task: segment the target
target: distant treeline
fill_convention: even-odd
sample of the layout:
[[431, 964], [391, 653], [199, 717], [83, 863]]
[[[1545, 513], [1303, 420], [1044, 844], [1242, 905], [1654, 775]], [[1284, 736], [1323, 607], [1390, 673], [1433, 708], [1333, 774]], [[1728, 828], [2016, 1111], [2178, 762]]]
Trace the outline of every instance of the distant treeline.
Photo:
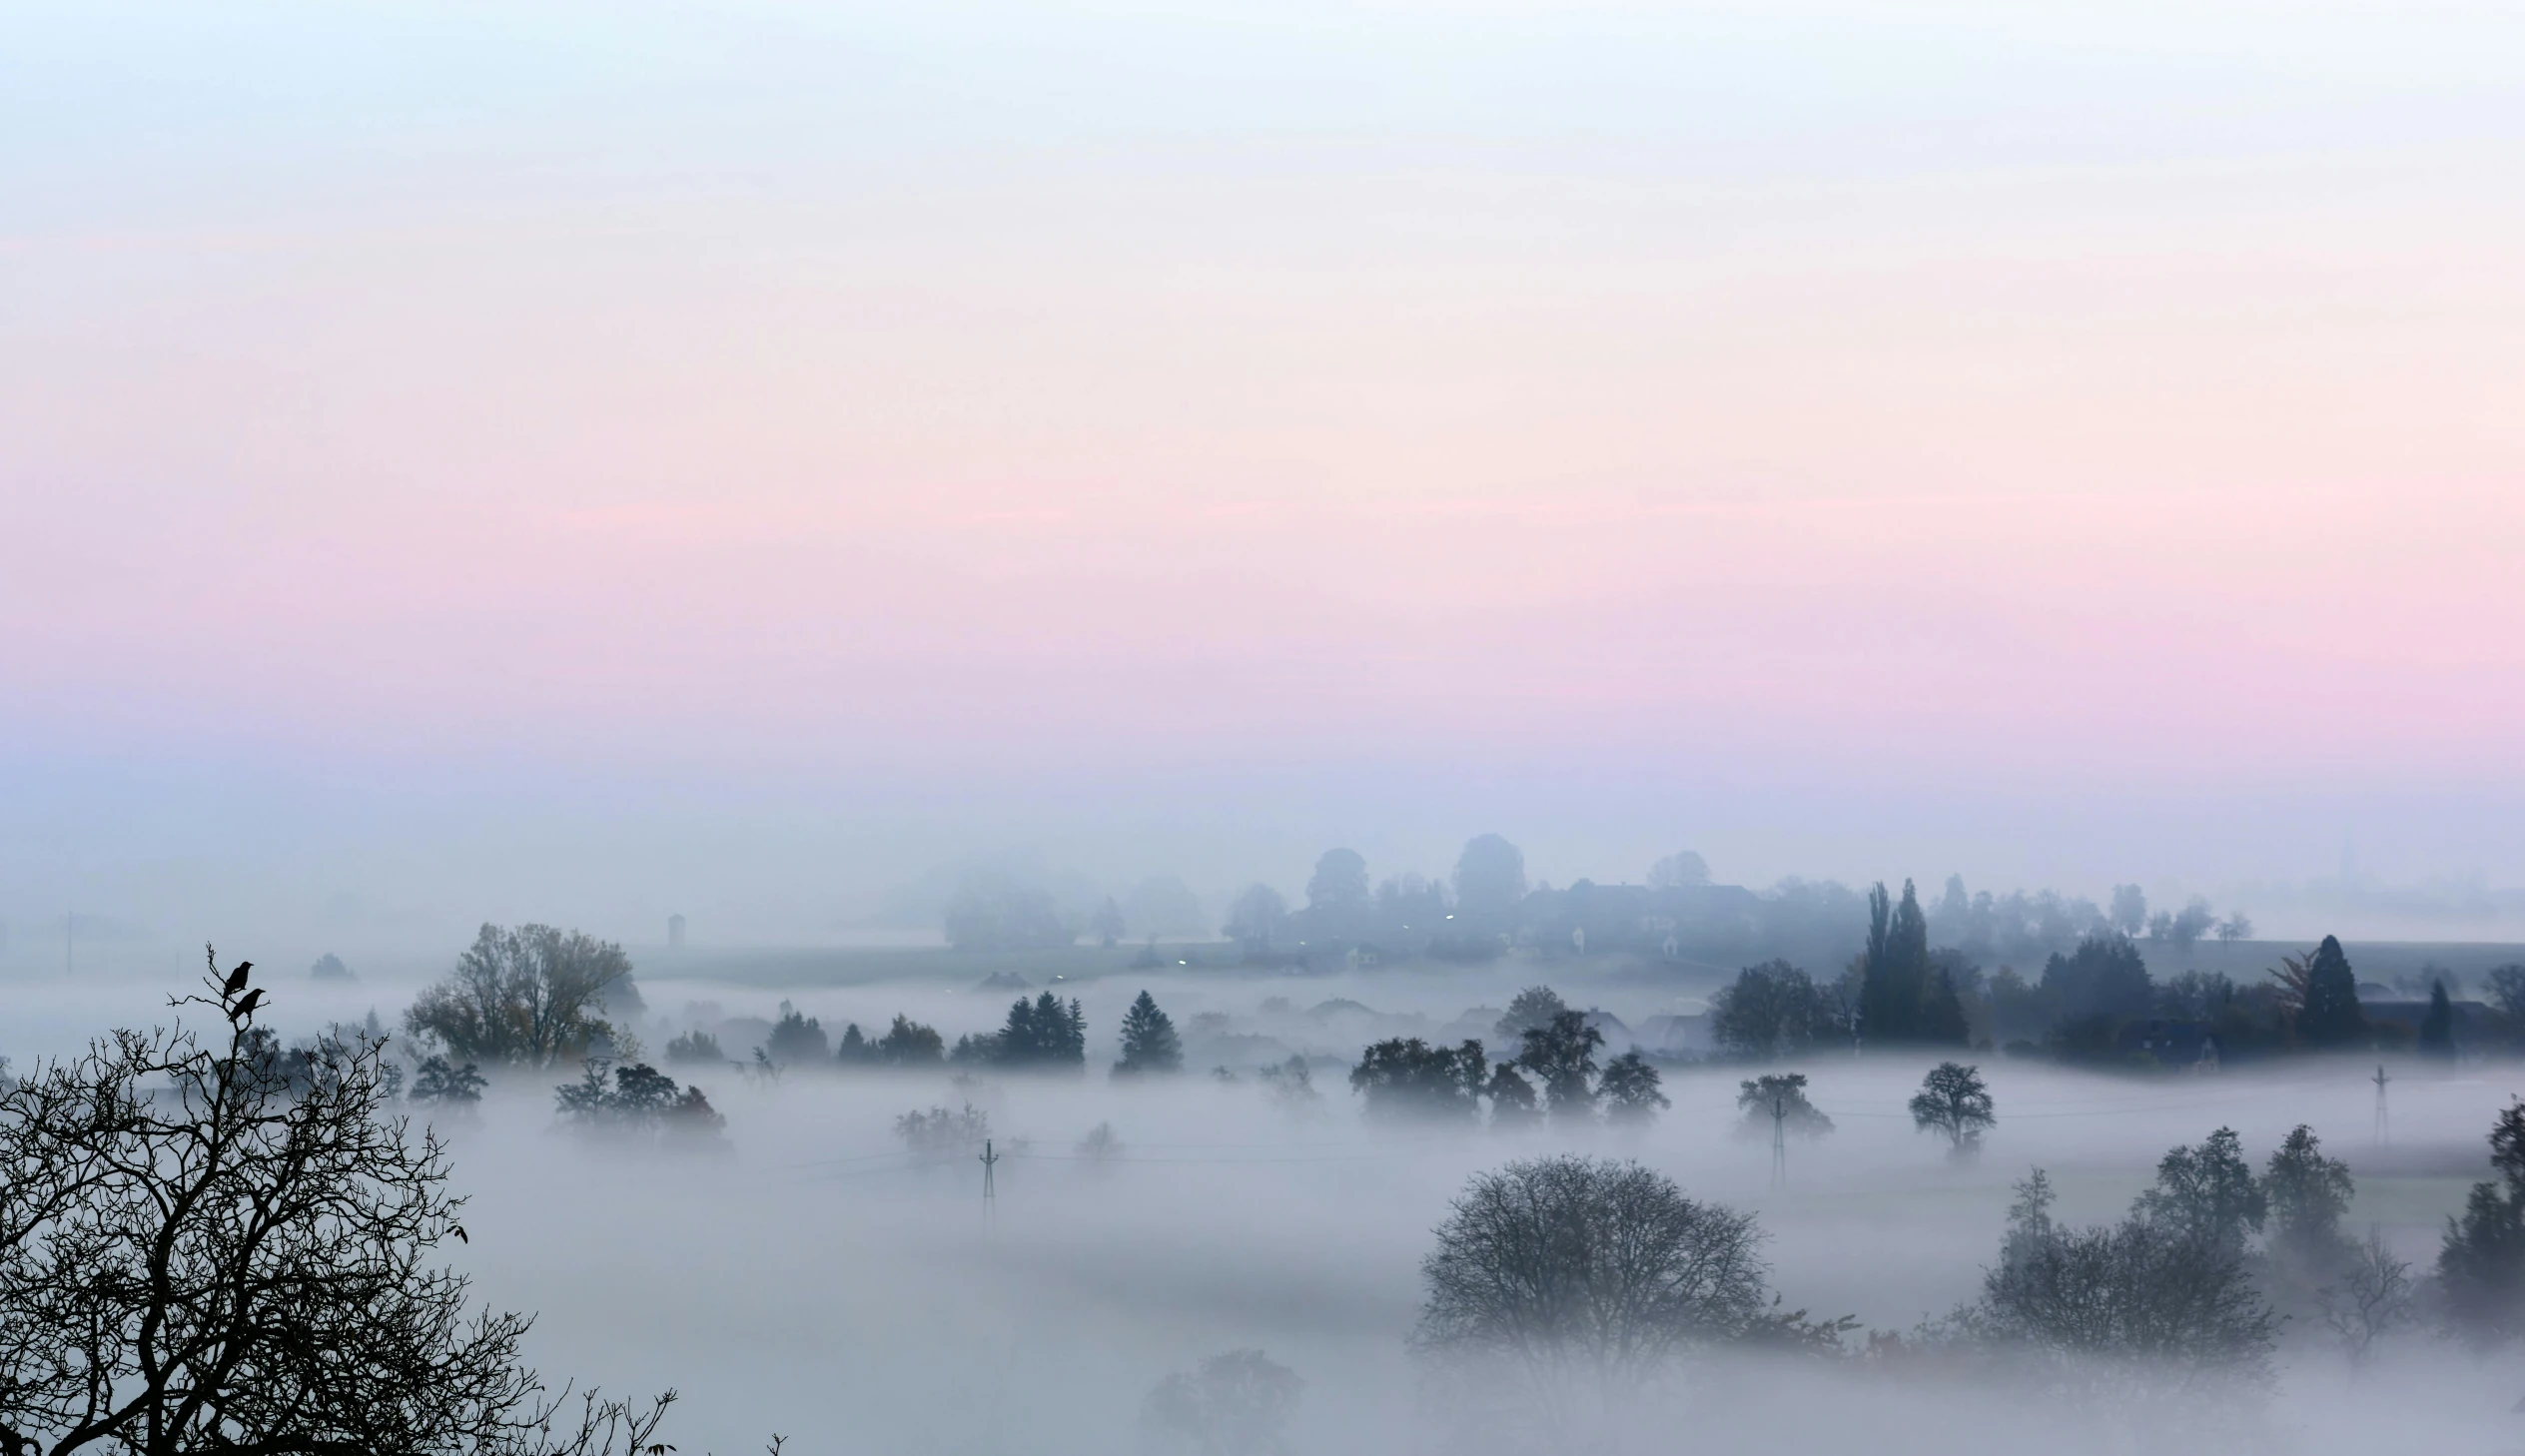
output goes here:
[[[1237, 897], [1219, 931], [1246, 964], [1319, 969], [1422, 961], [1482, 962], [1516, 950], [1546, 957], [1593, 953], [1737, 964], [1769, 957], [1839, 962], [1852, 954], [1870, 915], [1866, 893], [1836, 883], [1789, 879], [1765, 891], [1713, 883], [1703, 857], [1686, 851], [1657, 861], [1640, 884], [1600, 884], [1585, 878], [1560, 888], [1529, 883], [1521, 850], [1495, 833], [1471, 839], [1444, 880], [1407, 872], [1376, 879], [1362, 855], [1345, 848], [1320, 855], [1297, 907], [1268, 885], [1253, 884]], [[2222, 917], [2197, 896], [2178, 908], [2151, 910], [2139, 886], [2117, 886], [2106, 904], [2054, 892], [1971, 893], [1961, 877], [1951, 877], [1926, 916], [1935, 942], [1993, 964], [2032, 964], [2105, 931], [2185, 949], [2204, 939], [2247, 940], [2253, 928], [2240, 914]], [[945, 910], [943, 928], [950, 945], [967, 950], [1038, 950], [1069, 946], [1090, 935], [1108, 947], [1137, 935], [1175, 934], [1185, 922], [1188, 893], [1176, 880], [1151, 881], [1122, 902], [1108, 896], [1090, 912], [1064, 908], [1050, 891], [1003, 872], [979, 872], [968, 877]]]
[[2110, 922], [2088, 930], [2071, 949], [2050, 953], [2032, 978], [2008, 966], [1986, 972], [1981, 955], [1965, 945], [1931, 949], [1940, 917], [1925, 913], [1908, 882], [1898, 903], [1879, 885], [1869, 897], [1867, 947], [1836, 976], [1820, 979], [1782, 958], [1747, 967], [1712, 1002], [1710, 1038], [1724, 1055], [1758, 1062], [1835, 1047], [1863, 1050], [1868, 1045], [1983, 1046], [2080, 1065], [2214, 1070], [2223, 1060], [2304, 1051], [2412, 1051], [2435, 1056], [2525, 1048], [2525, 964], [2496, 968], [2485, 979], [2489, 1003], [2458, 1002], [2452, 975], [2437, 973], [2398, 988], [2361, 987], [2340, 943], [2328, 935], [2307, 955], [2281, 957], [2265, 976], [2240, 983], [2222, 972], [2187, 971], [2160, 982], [2148, 970], [2142, 944]]

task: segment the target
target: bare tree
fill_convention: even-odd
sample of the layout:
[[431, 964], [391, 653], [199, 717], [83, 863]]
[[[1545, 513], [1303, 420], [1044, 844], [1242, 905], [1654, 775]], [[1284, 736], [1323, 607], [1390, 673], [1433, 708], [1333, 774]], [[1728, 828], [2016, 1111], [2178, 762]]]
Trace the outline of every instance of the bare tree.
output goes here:
[[391, 1452], [459, 1456], [592, 1456], [647, 1445], [672, 1394], [642, 1409], [583, 1396], [575, 1414], [518, 1359], [528, 1317], [466, 1309], [467, 1281], [430, 1258], [447, 1234], [464, 1238], [436, 1135], [383, 1116], [382, 1040], [361, 1037], [326, 1047], [310, 1078], [288, 1079], [260, 1051], [269, 1035], [254, 1024], [261, 997], [244, 966], [176, 1005], [202, 1008], [228, 1023], [210, 1048], [188, 1031], [118, 1032], [74, 1059], [40, 1065], [0, 1093], [0, 1451], [10, 1456], [211, 1451], [296, 1456]]
[[2408, 1262], [2393, 1257], [2378, 1228], [2371, 1225], [2367, 1238], [2353, 1246], [2349, 1267], [2339, 1281], [2317, 1292], [2324, 1323], [2338, 1336], [2353, 1365], [2363, 1365], [2371, 1359], [2379, 1339], [2416, 1320], [2415, 1285]]
[[1518, 1162], [1474, 1176], [1437, 1231], [1437, 1247], [1421, 1264], [1427, 1295], [1413, 1343], [1428, 1355], [1503, 1359], [1546, 1381], [1587, 1373], [1633, 1380], [1691, 1345], [1752, 1335], [1765, 1327], [1765, 1267], [1758, 1255], [1759, 1233], [1751, 1215], [1690, 1199], [1667, 1177], [1636, 1163], [1557, 1154]]

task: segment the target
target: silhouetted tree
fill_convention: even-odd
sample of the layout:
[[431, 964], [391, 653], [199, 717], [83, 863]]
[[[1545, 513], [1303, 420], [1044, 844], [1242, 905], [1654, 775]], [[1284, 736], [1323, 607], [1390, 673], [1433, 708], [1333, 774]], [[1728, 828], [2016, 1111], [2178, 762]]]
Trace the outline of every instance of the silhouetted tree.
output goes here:
[[1750, 1215], [1687, 1198], [1669, 1178], [1635, 1163], [1562, 1155], [1513, 1162], [1473, 1177], [1436, 1231], [1437, 1247], [1421, 1264], [1426, 1296], [1413, 1344], [1426, 1355], [1505, 1362], [1545, 1381], [1583, 1370], [1618, 1379], [1637, 1379], [1691, 1346], [1747, 1336], [1761, 1325], [1765, 1311], [1764, 1268], [1757, 1254], [1759, 1235]]
[[1596, 1093], [1594, 1080], [1599, 1069], [1594, 1055], [1605, 1043], [1601, 1032], [1588, 1024], [1584, 1013], [1566, 1010], [1555, 1014], [1547, 1026], [1525, 1032], [1516, 1065], [1535, 1076], [1547, 1110], [1555, 1118], [1592, 1116]]
[[1469, 1118], [1478, 1113], [1478, 1095], [1484, 1088], [1488, 1062], [1479, 1041], [1468, 1040], [1453, 1048], [1432, 1047], [1417, 1038], [1387, 1040], [1367, 1047], [1349, 1076], [1350, 1086], [1364, 1097], [1366, 1114], [1372, 1118], [1397, 1119], [1420, 1117]]
[[1803, 1074], [1772, 1074], [1741, 1082], [1737, 1104], [1744, 1114], [1739, 1126], [1740, 1135], [1770, 1135], [1776, 1119], [1786, 1134], [1811, 1138], [1826, 1135], [1835, 1130], [1831, 1118], [1812, 1103], [1807, 1094], [1808, 1077]]
[[1523, 1036], [1529, 1031], [1548, 1027], [1556, 1016], [1568, 1009], [1562, 999], [1550, 987], [1531, 987], [1520, 991], [1511, 1001], [1507, 1010], [1494, 1025], [1494, 1035], [1499, 1041], [1521, 1046]]
[[404, 1024], [415, 1036], [443, 1043], [450, 1056], [485, 1063], [515, 1063], [539, 1067], [584, 1057], [611, 1040], [612, 1029], [602, 1018], [607, 996], [628, 979], [632, 966], [618, 945], [536, 924], [505, 929], [485, 924], [447, 979], [424, 990], [405, 1013]]
[[1606, 1063], [1597, 1091], [1604, 1102], [1607, 1121], [1617, 1125], [1644, 1126], [1653, 1121], [1657, 1111], [1672, 1105], [1662, 1092], [1660, 1075], [1637, 1050], [1632, 1049]]
[[2247, 1233], [2260, 1231], [2267, 1216], [2267, 1195], [2240, 1153], [2240, 1137], [2230, 1128], [2220, 1127], [2199, 1145], [2174, 1147], [2160, 1159], [2154, 1184], [2139, 1195], [2131, 1211], [2183, 1236], [2208, 1242], [2230, 1255], [2241, 1258]]
[[1809, 1050], [1816, 1040], [1839, 1033], [1833, 1006], [1805, 973], [1784, 961], [1776, 960], [1742, 970], [1734, 982], [1713, 998], [1710, 1015], [1711, 1036], [1718, 1046], [1732, 1055], [1752, 1060], [1793, 1057]]
[[1076, 999], [1065, 1004], [1048, 989], [1031, 1003], [1021, 996], [1012, 1006], [1002, 1030], [986, 1037], [967, 1037], [958, 1044], [956, 1060], [1024, 1070], [1084, 1068], [1086, 1036], [1083, 1012]]
[[766, 1040], [764, 1050], [773, 1063], [781, 1065], [818, 1065], [830, 1060], [831, 1053], [827, 1037], [817, 1020], [805, 1017], [785, 1000], [779, 1005], [780, 1016]]
[[1196, 1373], [1170, 1373], [1151, 1393], [1143, 1406], [1143, 1427], [1187, 1441], [1204, 1456], [1262, 1456], [1286, 1450], [1283, 1432], [1302, 1392], [1303, 1383], [1293, 1372], [1255, 1349], [1240, 1349], [1203, 1360]]
[[[855, 1022], [847, 1024], [835, 1050], [835, 1061], [844, 1066], [868, 1066], [878, 1062], [877, 1045], [868, 1039]], [[674, 1061], [674, 1044], [669, 1043], [669, 1062]]]
[[670, 1065], [721, 1065], [728, 1061], [721, 1046], [712, 1034], [694, 1030], [670, 1039], [663, 1053]]
[[1485, 1089], [1490, 1102], [1490, 1122], [1493, 1130], [1510, 1131], [1531, 1127], [1540, 1120], [1540, 1111], [1536, 1091], [1516, 1070], [1513, 1064], [1502, 1063], [1495, 1068]]
[[1921, 1091], [1912, 1097], [1908, 1106], [1919, 1130], [1936, 1130], [1950, 1137], [1951, 1154], [1961, 1159], [1978, 1153], [1981, 1134], [1995, 1124], [1995, 1104], [1976, 1067], [1945, 1061], [1925, 1075]]
[[1860, 1031], [1870, 1043], [1960, 1045], [1967, 1040], [1965, 1019], [1952, 981], [1934, 966], [1928, 944], [1928, 927], [1913, 884], [1907, 880], [1899, 906], [1893, 902], [1881, 882], [1870, 892], [1870, 931], [1861, 966]]
[[2268, 1379], [2275, 1317], [2253, 1288], [2241, 1259], [2214, 1240], [2194, 1238], [2170, 1224], [2134, 1214], [2116, 1225], [2075, 1230], [2052, 1219], [2050, 1181], [2039, 1171], [2020, 1185], [2001, 1259], [1986, 1272], [1982, 1298], [1957, 1319], [1958, 1331], [2047, 1386], [2088, 1389], [2135, 1377], [2153, 1384], [2171, 1381], [2198, 1387], [2260, 1384]]
[[486, 1085], [475, 1064], [469, 1062], [455, 1068], [444, 1056], [431, 1056], [421, 1063], [415, 1076], [411, 1098], [416, 1102], [432, 1102], [446, 1104], [467, 1104], [479, 1102]]
[[2525, 1101], [2513, 1101], [2497, 1117], [2489, 1137], [2495, 1180], [2473, 1183], [2462, 1216], [2449, 1219], [2436, 1265], [2443, 1317], [2449, 1331], [2479, 1348], [2502, 1344], [2525, 1332]]
[[936, 1105], [926, 1110], [914, 1109], [895, 1118], [894, 1129], [911, 1153], [934, 1157], [980, 1147], [991, 1132], [987, 1112], [967, 1102], [956, 1110]]
[[1121, 1057], [1112, 1072], [1116, 1078], [1147, 1074], [1177, 1074], [1183, 1070], [1182, 1043], [1170, 1018], [1157, 1005], [1149, 992], [1142, 990], [1122, 1021]]
[[2354, 1193], [2354, 1184], [2346, 1163], [2322, 1154], [2318, 1137], [2302, 1123], [2290, 1131], [2268, 1160], [2259, 1184], [2270, 1217], [2266, 1248], [2272, 1271], [2274, 1291], [2284, 1304], [2302, 1309], [2310, 1303], [2319, 1285], [2340, 1275], [2349, 1264], [2354, 1250], [2339, 1228]]
[[2484, 982], [2492, 1003], [2502, 1015], [2514, 1023], [2525, 1023], [2525, 964], [2509, 963], [2487, 972]]
[[945, 1059], [945, 1044], [940, 1034], [932, 1028], [913, 1022], [899, 1013], [893, 1019], [887, 1034], [874, 1044], [878, 1062], [890, 1068], [916, 1069], [940, 1066]]
[[2071, 955], [2053, 954], [2047, 961], [2041, 986], [2062, 1020], [2099, 1016], [2115, 1021], [2148, 1016], [2155, 995], [2144, 961], [2136, 946], [2126, 937], [2114, 932], [2085, 937]]
[[2335, 1048], [2353, 1045], [2365, 1035], [2364, 1015], [2357, 1000], [2355, 977], [2336, 937], [2326, 936], [2305, 964], [2303, 1002], [2295, 1023], [2299, 1040], [2314, 1048]]
[[649, 1443], [671, 1395], [642, 1410], [587, 1397], [573, 1420], [519, 1354], [526, 1316], [468, 1309], [468, 1282], [433, 1256], [463, 1207], [445, 1192], [445, 1151], [434, 1133], [385, 1114], [380, 1041], [362, 1036], [333, 1047], [319, 1077], [292, 1088], [251, 1051], [260, 999], [242, 968], [183, 1002], [227, 1023], [209, 1048], [188, 1031], [117, 1032], [76, 1058], [37, 1064], [0, 1092], [0, 1450], [11, 1453], [392, 1452], [430, 1456], [582, 1456], [629, 1451]]
[[690, 1141], [714, 1141], [726, 1125], [698, 1087], [679, 1088], [674, 1081], [645, 1064], [615, 1067], [610, 1086], [600, 1065], [592, 1061], [585, 1066], [581, 1082], [556, 1088], [556, 1108], [565, 1123], [584, 1131]]
[[2417, 1048], [2421, 1055], [2441, 1060], [2452, 1060], [2455, 1054], [2451, 1000], [2444, 981], [2432, 981], [2428, 1008], [2418, 1029]]
[[320, 957], [312, 966], [310, 974], [313, 980], [354, 981], [358, 978], [337, 954], [329, 952]]

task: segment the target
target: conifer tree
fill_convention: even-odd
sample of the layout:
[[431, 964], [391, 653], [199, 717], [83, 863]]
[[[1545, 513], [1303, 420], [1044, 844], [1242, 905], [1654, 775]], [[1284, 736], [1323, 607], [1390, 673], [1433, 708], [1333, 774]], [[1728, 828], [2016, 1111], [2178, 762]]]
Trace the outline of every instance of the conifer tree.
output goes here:
[[2297, 1033], [2302, 1042], [2316, 1048], [2341, 1047], [2357, 1042], [2364, 1030], [2364, 1018], [2357, 1000], [2355, 976], [2337, 939], [2327, 934], [2307, 964], [2303, 1007], [2298, 1016]]
[[2455, 1052], [2453, 1041], [2453, 1016], [2450, 997], [2442, 979], [2432, 983], [2429, 1005], [2418, 1030], [2418, 1049], [2421, 1055], [2451, 1061]]
[[1122, 1021], [1121, 1058], [1112, 1070], [1116, 1078], [1148, 1074], [1177, 1074], [1183, 1070], [1183, 1052], [1180, 1038], [1170, 1018], [1157, 1005], [1150, 993], [1143, 989]]

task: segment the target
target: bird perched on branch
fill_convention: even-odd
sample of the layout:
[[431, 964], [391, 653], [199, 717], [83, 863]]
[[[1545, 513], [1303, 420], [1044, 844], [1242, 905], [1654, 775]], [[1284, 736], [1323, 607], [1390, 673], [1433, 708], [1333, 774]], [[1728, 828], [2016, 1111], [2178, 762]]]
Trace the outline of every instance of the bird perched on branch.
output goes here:
[[233, 1022], [240, 1021], [252, 1014], [261, 1001], [265, 993], [259, 988], [247, 993], [237, 1004], [230, 1014]]
[[245, 989], [253, 963], [248, 961], [239, 964], [229, 976], [224, 987], [224, 993], [233, 996]]

